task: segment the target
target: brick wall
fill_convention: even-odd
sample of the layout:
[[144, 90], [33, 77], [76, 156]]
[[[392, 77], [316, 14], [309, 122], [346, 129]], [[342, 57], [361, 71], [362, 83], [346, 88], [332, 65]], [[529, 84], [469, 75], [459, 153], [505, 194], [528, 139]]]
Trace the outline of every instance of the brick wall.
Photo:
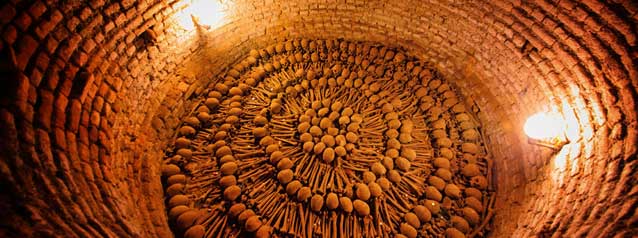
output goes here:
[[[493, 222], [493, 237], [563, 234], [575, 235], [636, 232], [636, 157], [637, 39], [638, 5], [631, 1], [482, 1], [259, 1], [245, 0], [231, 2], [227, 24], [211, 31], [201, 31], [196, 35], [181, 31], [172, 18], [187, 4], [179, 1], [28, 1], [8, 0], [0, 5], [0, 69], [3, 74], [0, 107], [2, 159], [0, 163], [0, 183], [6, 190], [0, 196], [1, 221], [0, 236], [26, 235], [31, 236], [170, 236], [162, 198], [159, 167], [163, 152], [181, 115], [192, 109], [191, 101], [216, 74], [254, 48], [260, 48], [277, 40], [298, 37], [377, 41], [403, 47], [434, 63], [444, 75], [461, 89], [479, 115], [493, 155], [497, 189], [497, 214]], [[570, 143], [555, 156], [545, 149], [528, 144], [521, 128], [526, 118], [533, 113], [555, 107], [571, 120]]]

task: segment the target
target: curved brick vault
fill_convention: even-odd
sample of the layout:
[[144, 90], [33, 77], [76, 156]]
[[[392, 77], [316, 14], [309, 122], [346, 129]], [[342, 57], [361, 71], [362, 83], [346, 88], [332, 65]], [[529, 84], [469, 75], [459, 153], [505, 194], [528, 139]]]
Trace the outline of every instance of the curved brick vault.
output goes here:
[[[291, 38], [341, 39], [376, 42], [402, 47], [433, 63], [442, 74], [460, 90], [479, 117], [494, 164], [496, 203], [490, 236], [494, 237], [565, 236], [606, 236], [628, 237], [638, 233], [638, 189], [636, 176], [638, 57], [638, 5], [633, 1], [570, 0], [496, 1], [260, 1], [244, 0], [231, 2], [226, 25], [188, 35], [177, 27], [174, 18], [187, 4], [180, 1], [30, 1], [8, 0], [0, 4], [1, 59], [0, 144], [2, 155], [0, 162], [0, 237], [51, 236], [171, 237], [160, 176], [162, 159], [181, 117], [190, 111], [212, 77], [222, 72], [253, 49]], [[521, 129], [526, 118], [536, 112], [556, 108], [570, 121], [569, 144], [556, 154], [528, 143]]]

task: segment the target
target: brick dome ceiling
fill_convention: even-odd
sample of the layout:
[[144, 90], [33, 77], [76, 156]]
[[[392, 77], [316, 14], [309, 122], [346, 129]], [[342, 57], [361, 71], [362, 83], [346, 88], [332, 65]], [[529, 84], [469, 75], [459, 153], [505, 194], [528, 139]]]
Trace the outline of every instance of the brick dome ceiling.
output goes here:
[[[394, 167], [411, 157], [405, 170], [395, 169], [404, 179], [426, 167], [415, 186], [423, 186], [423, 200], [437, 200], [451, 209], [449, 214], [434, 214], [433, 222], [422, 220], [418, 201], [404, 211], [395, 205], [399, 218], [378, 219], [390, 222], [388, 234], [399, 233], [410, 236], [413, 227], [420, 236], [457, 233], [445, 231], [453, 228], [465, 234], [494, 237], [607, 236], [629, 237], [638, 232], [636, 171], [638, 58], [638, 5], [632, 1], [339, 1], [221, 1], [224, 16], [218, 24], [189, 30], [183, 27], [189, 22], [190, 1], [29, 1], [9, 0], [0, 4], [0, 68], [2, 72], [0, 106], [0, 187], [0, 237], [58, 237], [181, 237], [187, 229], [170, 215], [172, 195], [183, 194], [194, 202], [199, 190], [192, 188], [197, 174], [185, 174], [185, 188], [169, 190], [170, 185], [182, 183], [167, 166], [176, 165], [179, 172], [190, 171], [185, 162], [173, 162], [181, 147], [177, 140], [182, 136], [192, 143], [199, 143], [181, 128], [197, 118], [196, 133], [224, 125], [214, 122], [216, 106], [209, 98], [220, 99], [219, 116], [229, 116], [233, 94], [220, 87], [239, 88], [250, 75], [236, 67], [253, 59], [251, 65], [263, 67], [277, 55], [260, 53], [278, 45], [290, 43], [302, 59], [288, 59], [291, 75], [283, 77], [295, 91], [282, 89], [283, 97], [260, 93], [258, 83], [271, 83], [274, 73], [239, 93], [245, 96], [268, 97], [266, 109], [272, 110], [271, 99], [281, 99], [282, 115], [302, 113], [290, 105], [302, 105], [303, 110], [328, 108], [326, 119], [334, 111], [339, 114], [332, 125], [340, 130], [311, 137], [312, 143], [331, 142], [322, 135], [347, 136], [349, 122], [339, 123], [340, 116], [362, 113], [366, 105], [377, 110], [385, 132], [396, 127], [398, 144], [385, 134], [379, 137], [382, 145], [368, 150], [391, 157], [386, 151], [396, 146], [399, 154], [393, 159]], [[278, 176], [281, 171], [301, 167], [291, 155], [292, 168], [272, 162], [264, 144], [263, 167], [247, 168], [250, 161], [238, 159], [236, 170], [217, 172], [235, 174], [242, 196], [219, 195], [217, 204], [225, 209], [242, 200], [251, 209], [249, 188], [242, 174], [259, 173], [260, 168], [272, 168], [272, 183], [284, 188], [294, 180], [313, 191], [305, 204], [310, 214], [342, 214], [347, 208], [330, 208], [335, 196], [361, 200], [352, 215], [364, 225], [366, 215], [375, 216], [374, 199], [357, 193], [364, 184], [372, 192], [370, 176], [353, 171], [353, 192], [326, 190], [319, 193], [297, 172], [289, 180]], [[318, 78], [326, 76], [324, 95], [329, 95], [332, 73], [336, 83], [344, 68], [330, 72], [335, 63], [312, 62], [311, 53], [301, 42], [334, 42], [335, 47], [318, 46], [313, 49], [352, 54], [336, 57], [353, 71], [364, 69], [363, 90], [349, 89], [367, 103], [337, 97], [322, 105], [323, 96], [304, 100], [303, 79], [308, 79], [308, 69], [317, 71]], [[529, 143], [522, 126], [530, 115], [546, 111], [554, 112], [567, 122], [567, 144], [556, 151]], [[483, 191], [478, 223], [461, 210], [470, 206], [468, 188], [481, 187], [461, 170], [471, 162], [463, 154], [475, 154], [482, 164], [479, 173], [491, 182]], [[451, 138], [452, 157], [433, 163], [436, 158], [447, 158], [434, 131], [439, 125], [422, 103], [427, 100], [415, 95], [420, 87], [444, 110], [440, 115], [446, 126], [442, 138]], [[395, 55], [382, 62], [369, 59], [370, 65], [385, 65], [381, 74], [360, 66], [355, 57], [362, 54], [364, 44], [406, 55], [395, 61]], [[460, 196], [428, 179], [447, 166], [446, 161], [452, 162], [449, 169], [460, 186]], [[324, 158], [325, 148], [317, 152], [317, 164], [337, 167], [338, 161], [345, 161], [366, 143], [355, 144], [342, 155], [335, 141], [336, 159]], [[473, 118], [479, 139], [465, 140], [462, 112]], [[402, 123], [414, 123], [414, 143], [398, 137], [405, 129], [390, 124], [393, 118]], [[397, 107], [397, 119], [365, 91], [378, 86], [378, 99]], [[362, 119], [357, 139], [373, 141], [373, 133], [365, 137], [375, 121]], [[260, 114], [243, 105], [238, 121], [248, 121]], [[242, 129], [237, 126], [232, 138], [222, 138], [230, 145], [241, 145]], [[278, 138], [269, 126], [267, 132], [285, 149], [284, 140], [303, 140], [300, 135]], [[395, 83], [373, 86], [376, 81], [406, 71]], [[263, 224], [274, 228], [273, 235], [284, 234], [255, 208]], [[343, 100], [353, 105], [351, 114], [332, 104]], [[230, 229], [231, 234], [251, 235], [245, 221], [243, 227]], [[414, 65], [429, 69], [433, 77], [413, 73]], [[316, 194], [325, 203], [319, 209], [311, 203]], [[295, 131], [306, 120], [298, 116], [293, 119]], [[459, 218], [469, 222], [470, 230], [459, 229]], [[212, 121], [207, 122], [197, 115], [207, 109]], [[445, 90], [429, 84], [434, 78], [445, 84]], [[398, 145], [415, 151], [415, 158], [402, 151]], [[444, 105], [449, 96], [459, 99], [452, 105]], [[409, 193], [420, 201], [419, 188]], [[229, 82], [234, 70], [242, 74]], [[210, 155], [221, 166], [221, 156]], [[407, 213], [419, 215], [418, 224]], [[249, 131], [251, 136], [264, 137], [258, 132]], [[230, 214], [227, 219], [232, 224], [237, 219]], [[477, 145], [469, 150], [463, 143]], [[387, 176], [378, 172], [375, 179]], [[213, 187], [221, 190], [219, 180]]]

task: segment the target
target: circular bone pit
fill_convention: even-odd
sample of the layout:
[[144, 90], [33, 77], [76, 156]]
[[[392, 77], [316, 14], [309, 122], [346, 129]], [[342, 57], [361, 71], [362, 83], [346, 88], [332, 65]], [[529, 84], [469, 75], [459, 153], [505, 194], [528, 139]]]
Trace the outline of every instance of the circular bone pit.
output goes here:
[[257, 237], [389, 237], [431, 237], [435, 236], [458, 237], [483, 235], [485, 226], [492, 215], [493, 198], [489, 183], [491, 163], [486, 157], [487, 152], [482, 143], [479, 125], [452, 86], [430, 66], [402, 50], [367, 42], [296, 39], [270, 45], [263, 49], [255, 50], [209, 85], [193, 111], [185, 116], [176, 132], [174, 147], [168, 151], [163, 168], [168, 213], [176, 232], [188, 237], [201, 237], [207, 234], [253, 235]]

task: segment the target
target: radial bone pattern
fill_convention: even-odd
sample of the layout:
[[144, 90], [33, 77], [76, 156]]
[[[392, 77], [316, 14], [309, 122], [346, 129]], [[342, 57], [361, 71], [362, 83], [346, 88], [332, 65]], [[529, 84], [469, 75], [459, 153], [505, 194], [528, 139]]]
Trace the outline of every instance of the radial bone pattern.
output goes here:
[[277, 43], [260, 50], [251, 50], [247, 57], [227, 71], [222, 80], [212, 81], [206, 95], [177, 129], [174, 147], [168, 151], [163, 171], [168, 211], [176, 232], [183, 233], [185, 237], [223, 237], [227, 236], [282, 237], [461, 237], [482, 236], [492, 213], [493, 198], [490, 186], [491, 164], [482, 141], [479, 125], [452, 87], [425, 63], [401, 50], [365, 42], [298, 39]]

